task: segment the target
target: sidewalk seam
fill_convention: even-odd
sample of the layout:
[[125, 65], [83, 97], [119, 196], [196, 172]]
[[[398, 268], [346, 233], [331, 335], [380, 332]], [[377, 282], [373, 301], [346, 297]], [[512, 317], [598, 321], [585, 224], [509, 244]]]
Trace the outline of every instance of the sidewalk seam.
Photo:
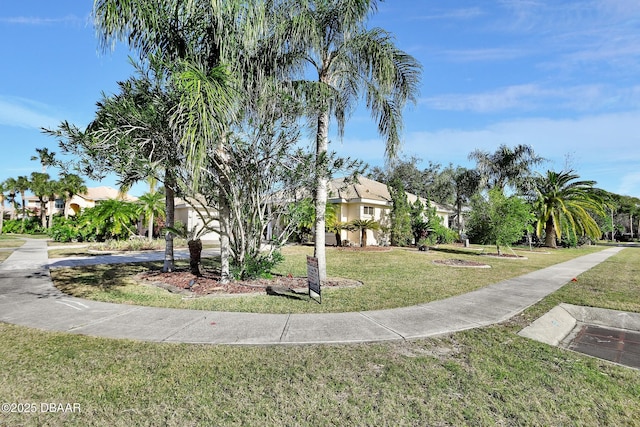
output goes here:
[[400, 337], [401, 340], [406, 341], [408, 337], [406, 337], [397, 331], [391, 328], [386, 325], [379, 322], [370, 317], [364, 312], [361, 311], [357, 313], [359, 314], [366, 319], [372, 323]]

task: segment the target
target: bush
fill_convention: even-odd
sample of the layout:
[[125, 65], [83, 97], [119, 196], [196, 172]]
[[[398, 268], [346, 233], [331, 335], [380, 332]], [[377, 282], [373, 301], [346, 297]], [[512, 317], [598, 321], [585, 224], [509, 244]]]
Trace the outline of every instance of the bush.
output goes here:
[[21, 233], [28, 234], [33, 234], [40, 233], [42, 230], [38, 217], [27, 217], [24, 221], [24, 231], [23, 228], [23, 219], [15, 219], [5, 220], [3, 224], [3, 233], [10, 233], [17, 234]]
[[244, 279], [265, 278], [272, 278], [271, 270], [277, 265], [282, 262], [284, 258], [280, 251], [275, 251], [268, 255], [259, 254], [256, 256], [248, 256], [242, 265], [231, 265], [231, 273], [234, 278], [238, 280]]

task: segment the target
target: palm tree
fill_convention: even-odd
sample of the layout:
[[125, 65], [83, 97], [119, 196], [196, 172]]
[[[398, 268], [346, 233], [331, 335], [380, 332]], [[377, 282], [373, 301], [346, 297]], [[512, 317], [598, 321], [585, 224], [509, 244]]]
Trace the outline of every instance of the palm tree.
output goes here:
[[20, 193], [22, 210], [21, 229], [24, 233], [24, 226], [26, 219], [26, 204], [25, 195], [26, 191], [30, 188], [30, 183], [28, 177], [24, 176], [19, 176], [16, 180], [15, 186], [15, 190]]
[[361, 247], [367, 247], [367, 230], [380, 230], [381, 228], [380, 224], [376, 221], [371, 219], [358, 219], [351, 221], [351, 225], [355, 228], [361, 230]]
[[[239, 32], [237, 26], [247, 22], [242, 18], [258, 9], [246, 6], [245, 2], [239, 0], [222, 2], [168, 0], [149, 8], [146, 2], [122, 2], [118, 0], [96, 0], [94, 4], [95, 25], [101, 36], [101, 41], [106, 48], [117, 40], [127, 41], [130, 47], [138, 51], [142, 59], [159, 65], [155, 76], [169, 76], [172, 83], [181, 95], [181, 99], [172, 99], [169, 110], [163, 110], [161, 115], [168, 123], [161, 128], [171, 132], [171, 138], [162, 145], [171, 144], [173, 155], [167, 159], [180, 159], [174, 163], [163, 163], [165, 176], [167, 227], [172, 228], [174, 216], [173, 193], [177, 188], [175, 172], [176, 166], [189, 164], [193, 175], [190, 184], [194, 192], [198, 190], [199, 176], [212, 150], [224, 162], [224, 134], [230, 121], [233, 101], [229, 89], [225, 86], [228, 76], [222, 64], [222, 56], [245, 52], [245, 48], [230, 49], [228, 45], [242, 38], [252, 38], [259, 25], [247, 25]], [[228, 241], [228, 210], [223, 200], [220, 204], [222, 228], [221, 239], [221, 273], [223, 281], [228, 280], [230, 251]], [[173, 233], [166, 234], [165, 272], [173, 269], [172, 241]], [[179, 156], [178, 148], [182, 144], [186, 157]]]
[[601, 234], [600, 229], [590, 213], [604, 215], [604, 204], [598, 189], [593, 187], [596, 182], [588, 180], [576, 181], [579, 177], [571, 171], [557, 173], [548, 170], [546, 176], [540, 175], [535, 179], [534, 185], [537, 196], [536, 206], [537, 214], [536, 232], [539, 237], [545, 230], [545, 245], [553, 248], [557, 247], [556, 239], [561, 237], [563, 233], [563, 227], [567, 227], [567, 232], [590, 237], [596, 240]]
[[6, 181], [2, 182], [0, 182], [0, 234], [2, 234], [2, 231], [4, 223], [4, 215], [5, 193], [6, 191], [10, 190], [8, 185]]
[[363, 96], [366, 100], [366, 105], [378, 123], [378, 131], [386, 140], [386, 154], [388, 159], [393, 159], [398, 151], [402, 126], [402, 110], [407, 101], [415, 101], [420, 77], [421, 66], [414, 58], [396, 47], [390, 34], [381, 28], [367, 29], [365, 23], [370, 13], [376, 10], [378, 0], [309, 0], [297, 2], [299, 6], [290, 8], [294, 15], [291, 20], [291, 44], [303, 52], [302, 59], [308, 64], [317, 77], [316, 81], [303, 81], [296, 84], [310, 107], [309, 115], [316, 121], [316, 153], [315, 202], [316, 206], [315, 249], [321, 281], [326, 279], [325, 232], [325, 213], [329, 175], [327, 163], [329, 122], [332, 116], [337, 121], [339, 135], [343, 134], [347, 116], [357, 100]]
[[88, 190], [83, 180], [79, 175], [64, 172], [61, 177], [59, 181], [59, 189], [61, 193], [65, 200], [64, 213], [64, 217], [68, 219], [69, 210], [69, 206], [70, 202], [74, 195], [86, 193]]
[[477, 164], [476, 168], [481, 176], [483, 187], [493, 188], [498, 187], [502, 192], [509, 184], [518, 191], [526, 189], [528, 179], [531, 175], [531, 168], [543, 162], [545, 159], [535, 154], [533, 148], [527, 145], [520, 144], [514, 147], [513, 149], [503, 144], [494, 153], [478, 150], [473, 151], [469, 156], [469, 160], [475, 160]]
[[45, 173], [33, 172], [29, 181], [30, 183], [30, 189], [36, 197], [38, 197], [40, 204], [40, 219], [42, 229], [46, 228], [46, 203], [48, 199], [50, 192], [50, 176]]
[[158, 191], [154, 191], [152, 192], [146, 193], [139, 197], [138, 202], [145, 218], [148, 222], [148, 237], [149, 241], [153, 240], [153, 235], [154, 217], [165, 217], [165, 198], [164, 194]]
[[15, 219], [16, 211], [17, 211], [16, 192], [17, 180], [11, 177], [4, 181], [4, 185], [5, 189], [8, 193], [8, 197], [4, 196], [9, 203], [9, 205], [13, 207], [11, 215], [11, 219]]
[[42, 166], [42, 173], [46, 173], [47, 167], [55, 164], [55, 152], [51, 152], [46, 148], [36, 148], [37, 156], [32, 156], [30, 160], [39, 160]]

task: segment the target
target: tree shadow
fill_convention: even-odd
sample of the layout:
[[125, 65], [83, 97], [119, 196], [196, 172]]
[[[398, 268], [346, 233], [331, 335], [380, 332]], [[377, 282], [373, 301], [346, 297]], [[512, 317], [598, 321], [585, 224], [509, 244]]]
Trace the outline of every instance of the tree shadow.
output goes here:
[[477, 251], [461, 249], [447, 248], [446, 248], [429, 247], [429, 251], [434, 251], [453, 254], [462, 255], [475, 255], [477, 256], [481, 254]]
[[276, 288], [272, 286], [267, 286], [266, 291], [267, 295], [274, 296], [282, 297], [290, 299], [299, 300], [309, 300], [308, 294], [303, 292], [296, 292], [295, 290], [284, 288]]

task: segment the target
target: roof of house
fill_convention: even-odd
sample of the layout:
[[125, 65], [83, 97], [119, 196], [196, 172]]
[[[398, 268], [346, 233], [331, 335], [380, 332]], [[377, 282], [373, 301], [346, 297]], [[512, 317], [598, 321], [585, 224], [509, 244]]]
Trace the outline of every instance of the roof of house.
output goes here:
[[88, 188], [86, 193], [81, 195], [80, 196], [86, 199], [97, 201], [101, 200], [116, 199], [124, 200], [129, 201], [136, 201], [137, 198], [126, 193], [123, 193], [118, 190], [111, 187], [105, 186], [96, 187]]
[[[349, 202], [363, 201], [365, 200], [381, 202], [388, 205], [392, 205], [392, 198], [390, 193], [386, 184], [361, 176], [354, 182], [345, 178], [337, 178], [329, 181], [328, 190], [329, 193], [328, 200], [335, 203], [340, 201]], [[432, 202], [428, 202], [440, 212], [453, 212], [452, 210], [442, 205]], [[418, 196], [406, 192], [409, 203], [414, 203], [418, 198]], [[420, 198], [422, 202], [426, 204], [427, 200], [423, 198]]]
[[343, 177], [334, 179], [330, 181], [328, 190], [329, 194], [329, 199], [341, 199], [345, 200], [360, 199], [366, 199], [390, 203], [392, 202], [391, 196], [388, 190], [387, 185], [364, 177], [358, 177], [357, 182], [352, 182]]

